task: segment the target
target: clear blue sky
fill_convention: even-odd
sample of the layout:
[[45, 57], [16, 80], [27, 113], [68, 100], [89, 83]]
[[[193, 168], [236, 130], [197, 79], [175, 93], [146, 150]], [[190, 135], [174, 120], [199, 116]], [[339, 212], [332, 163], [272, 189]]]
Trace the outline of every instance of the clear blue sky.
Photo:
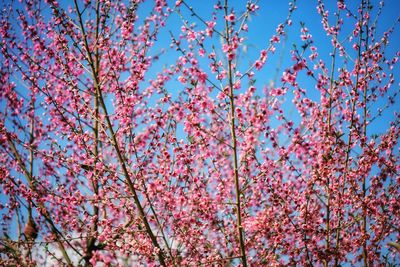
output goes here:
[[[280, 76], [284, 70], [292, 64], [290, 51], [295, 43], [299, 48], [302, 43], [300, 37], [300, 21], [304, 23], [312, 35], [320, 57], [329, 67], [332, 59], [329, 55], [332, 51], [330, 40], [323, 29], [321, 22], [321, 16], [316, 12], [317, 0], [299, 0], [297, 4], [297, 9], [292, 16], [293, 26], [288, 28], [286, 43], [277, 45], [276, 55], [270, 56], [264, 69], [260, 72], [256, 73], [257, 85], [259, 89], [268, 84], [276, 78], [276, 69], [282, 53], [283, 59], [278, 74], [277, 85], [279, 85]], [[247, 48], [247, 53], [242, 55], [238, 62], [239, 68], [243, 73], [251, 62], [259, 56], [259, 51], [266, 48], [270, 38], [275, 32], [276, 26], [284, 21], [287, 15], [290, 1], [284, 0], [280, 1], [259, 1], [260, 8], [256, 15], [251, 16], [249, 23], [249, 32], [245, 35]], [[382, 12], [377, 22], [377, 30], [378, 36], [391, 27], [400, 15], [400, 0], [386, 0]], [[181, 18], [174, 13], [168, 20], [167, 27], [160, 32], [159, 41], [153, 49], [154, 53], [162, 48], [168, 48], [170, 41], [169, 29], [178, 36], [182, 23]], [[389, 122], [393, 120], [397, 106], [393, 106], [383, 113], [382, 118], [377, 120], [369, 127], [370, 134], [380, 133], [389, 126]], [[205, 20], [211, 20], [211, 15], [214, 10], [213, 6], [215, 1], [201, 1], [187, 0], [186, 2]], [[179, 52], [169, 51], [156, 63], [148, 74], [148, 78], [154, 77], [154, 73], [158, 71], [164, 66], [173, 64]], [[315, 81], [300, 74], [298, 81], [302, 87], [306, 88], [310, 97], [316, 100], [319, 98], [319, 93], [315, 88]], [[398, 26], [390, 38], [390, 43], [386, 51], [386, 56], [391, 59], [399, 49], [400, 37], [400, 30]], [[344, 20], [342, 39], [353, 30], [356, 20], [342, 16]], [[324, 1], [326, 10], [330, 10], [330, 23], [334, 24], [335, 19], [332, 12], [337, 9], [335, 0]], [[240, 14], [245, 8], [246, 1], [238, 0], [230, 0], [229, 4], [235, 8], [236, 14]], [[182, 5], [181, 9], [184, 16], [189, 22], [195, 22], [200, 28], [204, 28], [200, 21], [190, 15], [189, 11]], [[380, 1], [370, 0], [373, 7], [371, 14], [372, 21], [375, 19]], [[362, 1], [345, 1], [346, 5], [354, 12]], [[371, 108], [371, 112], [386, 104], [386, 99], [382, 99]], [[391, 94], [397, 91], [400, 83], [396, 82], [390, 90]], [[399, 75], [399, 66], [394, 70], [395, 80]], [[216, 37], [214, 43], [219, 50], [220, 41]], [[177, 83], [169, 82], [172, 88], [181, 86]], [[142, 11], [147, 9], [147, 6], [151, 5], [152, 1], [148, 1]], [[353, 52], [352, 57], [356, 58], [356, 51], [349, 49], [350, 53]], [[222, 30], [224, 26], [220, 24], [216, 27]], [[337, 62], [336, 69], [341, 66]], [[287, 106], [289, 113], [291, 108]]]

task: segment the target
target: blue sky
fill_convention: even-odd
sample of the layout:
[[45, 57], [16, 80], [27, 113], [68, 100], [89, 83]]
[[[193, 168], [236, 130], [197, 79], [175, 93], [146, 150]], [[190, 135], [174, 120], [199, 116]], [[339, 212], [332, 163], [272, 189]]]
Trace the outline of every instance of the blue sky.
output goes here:
[[[262, 94], [261, 88], [276, 79], [279, 87], [281, 73], [292, 64], [290, 51], [295, 43], [299, 49], [302, 43], [300, 36], [300, 22], [304, 22], [312, 35], [320, 57], [330, 68], [332, 47], [330, 42], [330, 38], [323, 29], [321, 22], [321, 17], [316, 10], [317, 0], [297, 1], [297, 9], [292, 16], [293, 26], [287, 28], [287, 38], [283, 43], [276, 45], [277, 49], [274, 55], [270, 55], [266, 65], [262, 71], [256, 73], [258, 93]], [[248, 68], [249, 62], [253, 62], [259, 55], [260, 50], [265, 49], [278, 24], [284, 22], [287, 15], [290, 1], [259, 1], [260, 8], [255, 15], [252, 15], [249, 21], [249, 32], [243, 35], [246, 39], [247, 52], [242, 54], [238, 61], [239, 70], [243, 72]], [[171, 39], [169, 34], [171, 30], [178, 37], [182, 20], [175, 12], [168, 20], [166, 28], [161, 30], [156, 45], [152, 48], [155, 54], [163, 48], [168, 50], [153, 66], [147, 74], [147, 78], [151, 78], [163, 67], [174, 63], [179, 53], [168, 48]], [[384, 5], [382, 13], [377, 22], [377, 31], [379, 38], [384, 31], [389, 29], [400, 15], [400, 1], [388, 0]], [[379, 133], [386, 129], [394, 118], [394, 112], [398, 110], [396, 106], [392, 106], [383, 113], [382, 118], [374, 121], [370, 127], [370, 134]], [[187, 3], [192, 6], [196, 13], [206, 21], [211, 20], [211, 15], [214, 10], [213, 6], [215, 1], [192, 1], [188, 0]], [[319, 100], [319, 93], [315, 88], [315, 81], [304, 75], [299, 75], [298, 81], [303, 88], [307, 89], [308, 96], [315, 100]], [[390, 37], [390, 43], [386, 50], [386, 56], [391, 59], [399, 49], [400, 37], [399, 26]], [[342, 40], [353, 30], [356, 20], [352, 18], [346, 18], [342, 10], [344, 22], [342, 34], [340, 40]], [[184, 18], [191, 22], [195, 22], [199, 28], [204, 28], [201, 22], [190, 14], [188, 10], [182, 5], [181, 10]], [[336, 1], [325, 1], [325, 9], [330, 11], [330, 23], [334, 25], [335, 19], [333, 13], [336, 9]], [[240, 14], [245, 8], [246, 1], [228, 1], [235, 10], [236, 14]], [[383, 106], [388, 102], [385, 97], [371, 107], [371, 113], [375, 113], [378, 108]], [[345, 1], [348, 7], [354, 12], [361, 1]], [[379, 1], [370, 1], [373, 7], [370, 18], [375, 19]], [[178, 82], [168, 82], [169, 88], [182, 87]], [[218, 38], [214, 38], [213, 42], [218, 52], [220, 42]], [[388, 91], [392, 94], [398, 90], [398, 82]], [[349, 53], [356, 59], [356, 51], [349, 48]], [[142, 11], [146, 10], [153, 1], [147, 1]], [[399, 66], [393, 70], [396, 79], [399, 73]], [[335, 73], [341, 65], [339, 58], [336, 64]], [[217, 29], [223, 30], [223, 23], [218, 23]], [[291, 108], [287, 106], [287, 111], [291, 112]], [[277, 71], [277, 65], [281, 66]], [[296, 113], [291, 113], [296, 117]], [[222, 12], [217, 15], [221, 16]]]

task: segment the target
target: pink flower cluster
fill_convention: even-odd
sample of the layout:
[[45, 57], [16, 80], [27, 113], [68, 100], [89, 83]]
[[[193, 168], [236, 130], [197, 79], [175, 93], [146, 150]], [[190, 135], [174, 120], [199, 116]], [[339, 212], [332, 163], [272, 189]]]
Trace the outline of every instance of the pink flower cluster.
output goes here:
[[[364, 1], [355, 8], [339, 0], [335, 6], [318, 1], [316, 15], [320, 17], [326, 43], [315, 34], [316, 25], [301, 24], [297, 37], [291, 34], [295, 10], [310, 7], [290, 3], [287, 16], [261, 44], [253, 45], [247, 38], [252, 32], [259, 8], [256, 1], [250, 1], [241, 8], [217, 1], [210, 16], [202, 14], [186, 0], [174, 1], [89, 1], [65, 3], [47, 0], [13, 3], [4, 6], [0, 15], [0, 214], [2, 221], [0, 240], [0, 265], [135, 266], [378, 266], [398, 263], [400, 212], [400, 190], [398, 145], [400, 134], [398, 113], [392, 115], [398, 100], [396, 82], [399, 54], [390, 49], [396, 33], [396, 25], [381, 34], [373, 23], [384, 10], [381, 4], [376, 12]], [[291, 61], [278, 63], [284, 41], [297, 42], [290, 51]], [[165, 45], [166, 35], [171, 38], [170, 46]]]

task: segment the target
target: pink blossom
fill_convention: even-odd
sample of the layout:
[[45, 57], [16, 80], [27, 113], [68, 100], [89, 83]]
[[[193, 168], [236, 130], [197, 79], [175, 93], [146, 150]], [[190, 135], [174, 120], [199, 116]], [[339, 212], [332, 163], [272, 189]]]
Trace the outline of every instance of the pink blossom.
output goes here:
[[234, 13], [232, 13], [228, 15], [225, 17], [226, 20], [230, 22], [234, 22], [236, 18]]
[[[346, 6], [342, 0], [334, 4], [321, 0], [315, 2], [319, 18], [307, 17], [310, 6], [290, 3], [279, 24], [272, 19], [260, 27], [253, 15], [260, 7], [253, 1], [243, 4], [215, 0], [209, 15], [193, 1], [122, 1], [88, 1], [65, 7], [52, 0], [40, 1], [22, 1], [3, 5], [0, 23], [1, 46], [0, 91], [0, 209], [3, 231], [9, 235], [1, 240], [2, 245], [16, 250], [1, 258], [3, 266], [74, 265], [112, 266], [124, 263], [130, 266], [270, 266], [347, 266], [395, 264], [394, 249], [385, 245], [396, 241], [400, 192], [398, 143], [400, 134], [396, 104], [397, 74], [400, 52], [393, 52], [398, 24], [384, 32], [374, 30], [370, 15], [396, 21], [389, 12], [365, 5]], [[290, 32], [289, 46], [280, 43], [286, 36], [288, 26], [299, 24], [301, 32]], [[260, 42], [248, 34], [261, 33], [261, 29], [273, 34]], [[34, 231], [18, 231], [17, 225], [30, 226], [35, 223]]]

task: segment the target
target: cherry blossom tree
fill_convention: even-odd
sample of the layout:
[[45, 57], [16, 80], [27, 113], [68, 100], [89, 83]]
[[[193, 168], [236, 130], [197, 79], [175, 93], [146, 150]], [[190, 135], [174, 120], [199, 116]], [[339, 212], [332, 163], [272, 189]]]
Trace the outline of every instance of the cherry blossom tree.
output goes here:
[[[0, 212], [2, 219], [0, 241], [0, 261], [2, 265], [111, 266], [315, 266], [389, 266], [399, 262], [400, 192], [398, 143], [399, 137], [399, 116], [395, 111], [398, 88], [395, 79], [399, 52], [392, 49], [398, 21], [395, 17], [391, 26], [381, 31], [378, 20], [384, 15], [384, 4], [366, 0], [348, 3], [344, 1], [301, 3], [318, 14], [326, 41], [322, 49], [305, 22], [293, 20], [301, 4], [294, 1], [290, 2], [284, 19], [274, 27], [275, 33], [247, 54], [252, 40], [246, 38], [253, 26], [251, 18], [270, 12], [260, 9], [258, 1], [245, 1], [241, 4], [215, 1], [212, 14], [201, 14], [188, 0], [124, 1], [92, 0], [64, 2], [23, 0], [3, 4], [0, 22], [1, 73], [0, 108]], [[295, 31], [296, 41], [288, 52], [284, 48]], [[277, 65], [277, 71], [270, 75], [270, 65]], [[171, 17], [179, 18], [180, 24], [171, 23]], [[275, 77], [268, 84], [263, 76]], [[281, 59], [290, 53], [290, 62]]]

